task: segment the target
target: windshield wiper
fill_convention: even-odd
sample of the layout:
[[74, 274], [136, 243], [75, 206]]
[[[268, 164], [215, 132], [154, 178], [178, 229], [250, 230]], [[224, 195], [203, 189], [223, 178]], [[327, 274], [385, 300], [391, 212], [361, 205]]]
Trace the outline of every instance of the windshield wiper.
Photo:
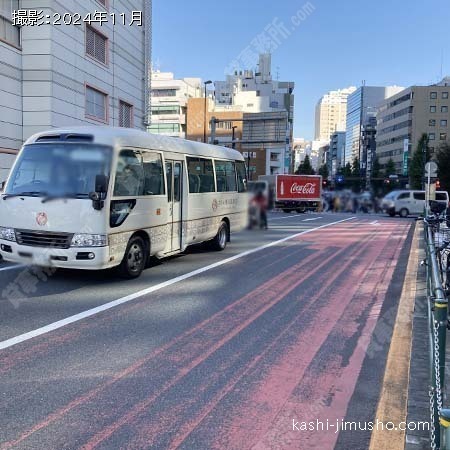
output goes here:
[[45, 192], [37, 191], [23, 191], [25, 192], [10, 194], [3, 194], [2, 198], [4, 199], [2, 200], [6, 200], [9, 198], [24, 196], [31, 196], [36, 197], [44, 195], [46, 195], [46, 193]]
[[62, 199], [76, 199], [89, 198], [89, 195], [84, 193], [65, 193], [67, 194], [55, 195], [50, 195], [44, 196], [46, 197], [42, 199], [42, 203], [45, 203], [53, 200]]

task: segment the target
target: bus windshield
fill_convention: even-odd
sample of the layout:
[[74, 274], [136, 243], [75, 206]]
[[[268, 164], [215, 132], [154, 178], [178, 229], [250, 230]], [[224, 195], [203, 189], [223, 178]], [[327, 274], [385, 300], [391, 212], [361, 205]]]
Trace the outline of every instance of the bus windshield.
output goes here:
[[48, 143], [44, 144], [34, 144], [25, 146], [19, 155], [16, 163], [6, 186], [4, 194], [11, 196], [19, 195], [24, 196], [63, 197], [88, 198], [90, 192], [95, 191], [95, 180], [97, 175], [104, 175], [109, 177], [111, 164], [112, 148], [105, 146], [70, 143]]

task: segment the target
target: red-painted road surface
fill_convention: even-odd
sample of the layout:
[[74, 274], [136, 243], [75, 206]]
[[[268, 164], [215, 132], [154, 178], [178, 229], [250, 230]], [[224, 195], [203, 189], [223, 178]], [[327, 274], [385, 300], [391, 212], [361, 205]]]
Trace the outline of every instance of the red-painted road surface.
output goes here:
[[[403, 274], [398, 262], [408, 250], [411, 221], [360, 217], [311, 232], [243, 257], [114, 308], [0, 351], [0, 449], [120, 449], [290, 449], [368, 448], [369, 433], [348, 437], [331, 427], [328, 431], [293, 431], [293, 422], [334, 422], [351, 416], [357, 410], [375, 411], [392, 322], [384, 327], [384, 335], [366, 352], [383, 311], [396, 305]], [[294, 234], [296, 215], [273, 225]], [[337, 220], [333, 215], [310, 227]], [[37, 297], [33, 307], [38, 310], [40, 306]]]

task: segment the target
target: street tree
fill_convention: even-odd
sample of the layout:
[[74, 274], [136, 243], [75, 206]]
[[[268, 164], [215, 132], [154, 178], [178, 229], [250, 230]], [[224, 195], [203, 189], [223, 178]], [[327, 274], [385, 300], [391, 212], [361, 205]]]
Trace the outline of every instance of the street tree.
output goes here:
[[376, 155], [372, 163], [371, 177], [372, 179], [371, 183], [373, 191], [377, 196], [382, 194], [383, 186], [383, 181], [379, 179], [383, 177], [383, 175], [381, 169], [381, 167], [377, 156]]
[[450, 192], [450, 145], [446, 143], [446, 144], [441, 145], [436, 155], [436, 160], [438, 167], [438, 176], [440, 183], [440, 189]]
[[313, 175], [316, 173], [315, 172], [311, 164], [309, 155], [306, 155], [303, 161], [299, 166], [295, 174], [300, 175]]
[[391, 175], [396, 175], [396, 166], [392, 158], [390, 158], [386, 164], [385, 169], [385, 174], [386, 178], [390, 176]]
[[[430, 156], [428, 135], [424, 133], [421, 137], [419, 141], [416, 149], [412, 157], [411, 162], [409, 169], [409, 181], [411, 189], [422, 189], [422, 181], [424, 174], [424, 164], [430, 160]], [[425, 161], [424, 158], [424, 153], [425, 155]]]
[[327, 164], [324, 164], [319, 168], [318, 173], [318, 174], [322, 176], [323, 180], [327, 180], [329, 176], [329, 172]]
[[361, 176], [360, 161], [358, 157], [354, 157], [351, 168], [351, 176], [353, 179], [351, 185], [353, 191], [355, 192], [359, 192], [361, 188]]

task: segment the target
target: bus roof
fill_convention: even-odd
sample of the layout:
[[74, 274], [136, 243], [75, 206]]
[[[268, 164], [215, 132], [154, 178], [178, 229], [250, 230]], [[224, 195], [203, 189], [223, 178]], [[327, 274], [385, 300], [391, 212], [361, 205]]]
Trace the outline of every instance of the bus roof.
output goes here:
[[[35, 134], [25, 141], [25, 145], [40, 142], [74, 142], [79, 135], [80, 140], [93, 137], [91, 142], [98, 144], [107, 145], [115, 147], [127, 147], [144, 148], [190, 155], [228, 159], [239, 160], [244, 160], [243, 156], [236, 150], [220, 146], [213, 145], [177, 138], [163, 136], [146, 132], [141, 130], [128, 128], [103, 126], [81, 126], [76, 127], [53, 129]], [[66, 139], [68, 135], [71, 139]]]

